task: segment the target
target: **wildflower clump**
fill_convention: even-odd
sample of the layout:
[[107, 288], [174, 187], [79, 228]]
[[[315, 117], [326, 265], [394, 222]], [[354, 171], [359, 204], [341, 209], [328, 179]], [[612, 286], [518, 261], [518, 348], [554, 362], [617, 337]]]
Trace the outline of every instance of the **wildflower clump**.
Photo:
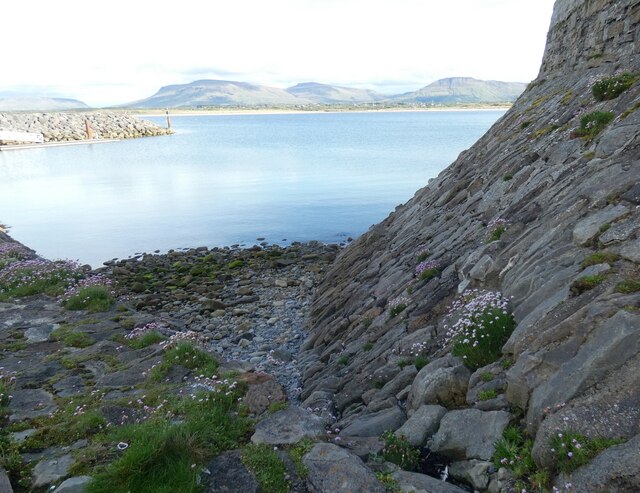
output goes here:
[[440, 271], [440, 267], [438, 262], [433, 260], [428, 261], [423, 261], [418, 264], [415, 269], [415, 274], [417, 278], [423, 281], [427, 281], [438, 275]]
[[500, 240], [500, 239], [503, 234], [507, 229], [508, 225], [510, 224], [508, 220], [501, 218], [496, 218], [490, 222], [487, 226], [487, 236], [486, 243], [489, 243]]
[[623, 92], [627, 90], [635, 82], [638, 77], [631, 73], [625, 72], [617, 75], [601, 79], [594, 84], [592, 88], [592, 93], [597, 101], [603, 101], [615, 99]]
[[7, 265], [13, 262], [20, 260], [25, 260], [30, 258], [32, 254], [27, 248], [22, 245], [18, 243], [12, 242], [7, 242], [3, 243], [0, 243], [0, 269], [2, 269]]
[[475, 370], [498, 360], [501, 355], [501, 349], [515, 328], [515, 321], [508, 310], [508, 299], [498, 292], [471, 290], [455, 301], [450, 308], [449, 317], [457, 319], [451, 327], [447, 325], [446, 344], [452, 343], [452, 354], [461, 357], [468, 368]]
[[384, 442], [384, 446], [381, 451], [381, 455], [385, 460], [395, 464], [405, 470], [411, 471], [417, 469], [420, 461], [420, 451], [410, 443], [406, 436], [402, 435], [397, 435], [391, 431], [387, 431], [380, 436]]
[[16, 297], [21, 297], [44, 293], [50, 295], [58, 295], [83, 276], [80, 266], [76, 262], [68, 261], [51, 261], [43, 259], [28, 259], [11, 262], [0, 269], [0, 300]]
[[1, 416], [1, 410], [7, 406], [11, 398], [10, 391], [15, 387], [16, 377], [16, 373], [11, 371], [7, 371], [4, 367], [0, 367], [0, 418]]
[[597, 438], [591, 439], [584, 436], [571, 430], [560, 430], [552, 436], [549, 443], [550, 447], [550, 451], [554, 454], [556, 468], [562, 472], [570, 472], [587, 463], [598, 454], [609, 447], [623, 442], [623, 440], [617, 439]]
[[580, 125], [578, 129], [574, 131], [573, 136], [580, 137], [586, 140], [590, 140], [594, 138], [614, 119], [615, 115], [613, 112], [592, 112], [582, 117], [580, 121]]
[[134, 328], [133, 330], [124, 336], [125, 341], [128, 346], [136, 349], [140, 349], [165, 340], [166, 338], [161, 334], [162, 326], [157, 322], [150, 322], [143, 326]]
[[113, 304], [115, 300], [115, 294], [111, 287], [112, 281], [108, 278], [100, 274], [97, 274], [78, 280], [76, 284], [69, 288], [64, 294], [61, 301], [63, 306], [70, 310], [81, 310], [85, 309], [91, 312], [103, 312], [108, 310]]
[[398, 296], [390, 301], [388, 307], [390, 311], [390, 319], [395, 317], [405, 310], [409, 302], [408, 298], [404, 296]]

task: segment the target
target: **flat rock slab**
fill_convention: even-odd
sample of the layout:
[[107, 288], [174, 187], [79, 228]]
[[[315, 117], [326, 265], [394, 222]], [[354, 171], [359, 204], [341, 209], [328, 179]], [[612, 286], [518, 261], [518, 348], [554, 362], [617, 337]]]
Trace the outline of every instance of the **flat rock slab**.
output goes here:
[[340, 436], [376, 437], [387, 431], [396, 431], [406, 420], [405, 413], [399, 407], [395, 406], [390, 408], [362, 416], [357, 418], [340, 432]]
[[263, 414], [269, 407], [273, 403], [286, 402], [286, 395], [282, 385], [273, 379], [268, 380], [254, 385], [250, 385], [243, 401], [248, 407], [250, 413], [257, 416]]
[[54, 402], [52, 394], [41, 389], [23, 389], [11, 392], [13, 396], [9, 403], [8, 407], [11, 414], [10, 419], [11, 422], [27, 419], [32, 419], [38, 416], [46, 415], [52, 413], [57, 410], [57, 406]]
[[60, 457], [40, 461], [33, 469], [33, 487], [38, 488], [52, 483], [68, 475], [69, 469], [74, 462], [74, 458], [71, 454], [67, 454]]
[[504, 430], [511, 420], [511, 415], [504, 411], [490, 411], [486, 412], [475, 409], [464, 409], [449, 412], [443, 417], [438, 431], [430, 443], [431, 450], [458, 460], [473, 459], [490, 460], [494, 452], [494, 443], [501, 438]]
[[92, 479], [90, 476], [76, 476], [78, 477], [73, 477], [66, 480], [58, 486], [55, 490], [56, 493], [85, 493], [87, 489], [88, 485]]
[[53, 387], [56, 391], [56, 395], [60, 397], [67, 397], [85, 393], [85, 388], [84, 379], [79, 376], [71, 376], [60, 380], [53, 385]]
[[628, 213], [629, 209], [625, 206], [621, 205], [607, 207], [594, 213], [578, 222], [574, 228], [573, 233], [573, 240], [579, 245], [583, 246], [587, 244], [597, 236], [600, 232], [602, 227], [618, 219]]
[[24, 334], [27, 339], [27, 343], [31, 344], [36, 343], [44, 342], [49, 340], [51, 334], [55, 329], [59, 327], [59, 324], [46, 324], [42, 325], [31, 327], [26, 330]]
[[391, 475], [402, 492], [411, 493], [467, 493], [466, 491], [454, 485], [427, 475], [405, 471], [397, 471]]
[[308, 470], [307, 485], [312, 493], [353, 493], [357, 492], [378, 493], [385, 493], [386, 489], [378, 480], [373, 472], [365, 466], [361, 459], [341, 448], [335, 445], [327, 443], [319, 443], [302, 459]]
[[242, 462], [240, 449], [223, 453], [207, 464], [206, 468], [211, 474], [203, 474], [202, 478], [203, 482], [203, 493], [257, 493], [261, 491], [260, 487], [256, 479], [246, 468]]
[[323, 419], [307, 411], [297, 407], [291, 407], [284, 410], [277, 412], [261, 421], [256, 427], [256, 431], [250, 440], [254, 443], [265, 443], [274, 445], [289, 444], [293, 444], [299, 442], [302, 438], [309, 437], [313, 438], [325, 434], [325, 429]]

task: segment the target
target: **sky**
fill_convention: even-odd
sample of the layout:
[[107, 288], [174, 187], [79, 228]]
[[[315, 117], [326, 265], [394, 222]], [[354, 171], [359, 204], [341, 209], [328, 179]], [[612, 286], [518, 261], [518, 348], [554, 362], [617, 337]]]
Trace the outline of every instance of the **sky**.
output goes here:
[[3, 1], [1, 38], [4, 46], [0, 71], [0, 96], [31, 95], [75, 98], [97, 107], [125, 103], [151, 96], [162, 86], [204, 79], [232, 80], [282, 87], [309, 81], [373, 89], [389, 95], [416, 90], [442, 77], [467, 76], [479, 79], [528, 82], [537, 76], [555, 0], [299, 0], [180, 0], [176, 1], [120, 0], [93, 2], [74, 0]]

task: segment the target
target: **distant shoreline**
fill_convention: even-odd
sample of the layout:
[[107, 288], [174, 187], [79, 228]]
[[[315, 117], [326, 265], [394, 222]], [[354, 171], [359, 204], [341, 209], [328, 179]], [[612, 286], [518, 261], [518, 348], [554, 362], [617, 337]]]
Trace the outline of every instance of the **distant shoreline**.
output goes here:
[[[508, 110], [512, 105], [479, 105], [477, 106], [461, 106], [418, 108], [378, 108], [366, 109], [362, 108], [354, 109], [323, 109], [311, 110], [289, 109], [226, 109], [214, 110], [208, 109], [204, 110], [172, 109], [168, 110], [170, 116], [222, 116], [245, 115], [265, 115], [298, 114], [339, 113], [358, 113], [401, 112], [434, 112], [457, 111], [469, 111]], [[152, 109], [154, 110], [125, 110], [128, 114], [141, 117], [150, 116], [166, 116], [166, 110]]]

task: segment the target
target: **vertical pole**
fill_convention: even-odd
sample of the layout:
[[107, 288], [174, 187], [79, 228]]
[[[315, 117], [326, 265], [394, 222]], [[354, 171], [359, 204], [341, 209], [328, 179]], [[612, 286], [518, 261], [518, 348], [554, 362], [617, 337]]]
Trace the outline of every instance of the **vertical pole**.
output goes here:
[[170, 118], [168, 108], [166, 111], [167, 124], [167, 128], [170, 129], [171, 129], [171, 120]]
[[92, 130], [89, 119], [87, 118], [85, 119], [85, 123], [87, 138], [89, 140], [93, 140], [94, 136], [93, 130]]

